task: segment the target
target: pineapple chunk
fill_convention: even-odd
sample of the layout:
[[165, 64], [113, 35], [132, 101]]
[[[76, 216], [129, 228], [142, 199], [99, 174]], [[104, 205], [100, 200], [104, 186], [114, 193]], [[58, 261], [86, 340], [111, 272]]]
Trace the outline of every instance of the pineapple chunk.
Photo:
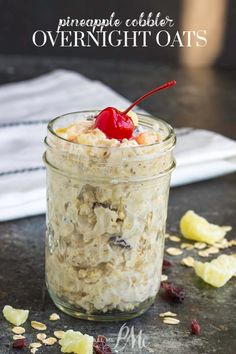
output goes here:
[[205, 262], [205, 263], [197, 261], [194, 262], [194, 267], [196, 274], [209, 284], [215, 287], [221, 287], [225, 285], [228, 280], [232, 277], [233, 277], [236, 272], [236, 257], [232, 255], [222, 255], [217, 258], [213, 260], [210, 262]]
[[201, 242], [204, 242], [209, 244], [213, 244], [223, 239], [226, 234], [230, 229], [223, 226], [219, 226], [214, 224], [209, 223], [206, 219], [198, 215], [194, 211], [190, 210], [183, 215], [180, 221], [180, 228], [181, 232], [185, 238]]
[[82, 333], [78, 331], [69, 330], [67, 331], [66, 331], [59, 343], [61, 346], [61, 352], [64, 353], [86, 354], [93, 354], [93, 343], [94, 339], [93, 337], [86, 334], [83, 335]]
[[3, 309], [3, 314], [6, 320], [12, 324], [16, 326], [19, 326], [24, 323], [27, 319], [29, 314], [29, 310], [15, 309], [11, 306], [9, 305], [5, 305]]

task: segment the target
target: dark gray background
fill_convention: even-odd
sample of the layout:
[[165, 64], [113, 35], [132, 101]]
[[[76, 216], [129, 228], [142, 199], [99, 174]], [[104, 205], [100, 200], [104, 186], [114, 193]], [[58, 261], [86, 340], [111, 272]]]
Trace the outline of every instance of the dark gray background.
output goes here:
[[[60, 56], [80, 58], [81, 57], [103, 59], [120, 59], [141, 61], [145, 60], [160, 61], [168, 62], [174, 64], [178, 64], [179, 60], [179, 48], [161, 48], [154, 44], [147, 48], [124, 48], [120, 47], [116, 48], [63, 48], [57, 47], [53, 48], [49, 45], [42, 48], [36, 48], [32, 42], [32, 35], [34, 31], [39, 29], [46, 30], [56, 30], [59, 18], [63, 18], [69, 16], [72, 18], [107, 18], [114, 10], [120, 19], [133, 18], [137, 17], [143, 11], [146, 13], [153, 12], [154, 14], [160, 11], [163, 16], [168, 15], [175, 20], [175, 26], [173, 32], [179, 29], [180, 19], [183, 4], [181, 0], [125, 0], [94, 1], [62, 0], [41, 0], [37, 1], [27, 0], [0, 0], [0, 54], [12, 54], [46, 56]], [[223, 49], [215, 65], [218, 66], [230, 67], [235, 65], [236, 59], [235, 41], [236, 35], [236, 2], [233, 0], [228, 0], [227, 13], [227, 23]], [[211, 13], [208, 14], [210, 19]]]

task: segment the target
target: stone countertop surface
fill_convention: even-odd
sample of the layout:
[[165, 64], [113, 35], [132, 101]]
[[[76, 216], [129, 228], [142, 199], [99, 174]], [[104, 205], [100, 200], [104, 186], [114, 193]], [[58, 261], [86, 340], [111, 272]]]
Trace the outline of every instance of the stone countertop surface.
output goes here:
[[[101, 80], [132, 101], [146, 91], [167, 80], [176, 79], [179, 84], [171, 94], [164, 92], [158, 98], [151, 98], [140, 105], [149, 112], [165, 119], [175, 127], [187, 126], [210, 129], [236, 139], [236, 121], [235, 117], [236, 105], [235, 97], [236, 91], [235, 85], [236, 71], [194, 70], [179, 69], [156, 63], [101, 61], [80, 59], [34, 58], [11, 57], [1, 56], [0, 61], [0, 84], [27, 79], [57, 68], [63, 68], [75, 70], [93, 79]], [[231, 279], [223, 288], [216, 289], [206, 284], [195, 276], [192, 269], [180, 265], [180, 261], [184, 256], [191, 255], [198, 257], [196, 251], [185, 251], [182, 256], [164, 256], [174, 264], [168, 272], [169, 280], [184, 287], [187, 293], [186, 298], [182, 304], [169, 303], [159, 295], [150, 310], [140, 317], [126, 322], [129, 329], [129, 338], [120, 340], [118, 353], [130, 354], [148, 353], [163, 354], [203, 354], [236, 354], [235, 320], [236, 310], [236, 278]], [[89, 322], [72, 318], [56, 309], [45, 288], [44, 277], [44, 249], [45, 215], [0, 223], [0, 310], [6, 304], [30, 310], [30, 319], [41, 321], [49, 326], [46, 333], [51, 336], [55, 329], [65, 330], [72, 329], [95, 336], [104, 334], [113, 348], [116, 344], [119, 331], [124, 322], [110, 323]], [[231, 225], [234, 229], [229, 234], [229, 238], [235, 238], [236, 220], [235, 216], [236, 206], [236, 174], [171, 189], [169, 204], [167, 231], [177, 235], [180, 216], [188, 209], [194, 210], [212, 222], [222, 225]], [[12, 338], [11, 327], [0, 313], [0, 354], [17, 353], [29, 353], [28, 349], [17, 351], [12, 350]], [[168, 310], [176, 312], [181, 323], [174, 326], [163, 324], [158, 314]], [[190, 323], [193, 318], [197, 318], [201, 325], [201, 336], [190, 335]], [[36, 331], [31, 328], [29, 322], [24, 325], [28, 342], [36, 341]], [[37, 353], [60, 353], [59, 345], [41, 347]], [[60, 320], [53, 322], [48, 320], [52, 312], [60, 313]], [[145, 344], [145, 348], [139, 348], [139, 338]], [[174, 242], [168, 241], [167, 245], [175, 246]], [[224, 252], [233, 252], [232, 248]]]

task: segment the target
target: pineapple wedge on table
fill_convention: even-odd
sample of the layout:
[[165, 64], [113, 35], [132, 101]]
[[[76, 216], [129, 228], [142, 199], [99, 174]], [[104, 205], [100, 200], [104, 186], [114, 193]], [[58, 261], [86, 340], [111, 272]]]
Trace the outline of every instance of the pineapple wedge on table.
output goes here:
[[218, 258], [214, 259], [210, 262], [205, 262], [205, 263], [198, 261], [194, 261], [194, 267], [196, 274], [209, 284], [215, 287], [221, 287], [225, 285], [228, 280], [232, 277], [236, 275], [236, 255], [220, 255]]
[[180, 221], [180, 230], [184, 237], [188, 239], [207, 243], [211, 245], [222, 240], [227, 232], [231, 230], [231, 227], [221, 226], [209, 223], [206, 219], [200, 216], [193, 211], [189, 209], [183, 216]]

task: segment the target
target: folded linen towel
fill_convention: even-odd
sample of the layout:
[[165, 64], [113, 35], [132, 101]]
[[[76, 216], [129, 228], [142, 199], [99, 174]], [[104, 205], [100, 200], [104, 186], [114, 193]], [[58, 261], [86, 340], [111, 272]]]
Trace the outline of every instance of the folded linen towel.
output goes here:
[[[98, 109], [110, 105], [120, 107], [126, 107], [130, 102], [100, 82], [90, 80], [77, 73], [64, 70], [58, 70], [40, 77], [22, 82], [4, 85], [0, 87], [0, 149], [1, 153], [0, 166], [0, 221], [9, 220], [44, 213], [46, 209], [45, 182], [45, 171], [42, 159], [44, 149], [43, 140], [46, 134], [47, 121], [56, 116], [73, 111], [88, 109]], [[177, 163], [177, 167], [172, 176], [172, 186], [180, 185], [210, 178], [236, 171], [236, 142], [219, 134], [204, 130], [196, 130], [189, 128], [177, 129], [177, 144], [175, 152]]]

